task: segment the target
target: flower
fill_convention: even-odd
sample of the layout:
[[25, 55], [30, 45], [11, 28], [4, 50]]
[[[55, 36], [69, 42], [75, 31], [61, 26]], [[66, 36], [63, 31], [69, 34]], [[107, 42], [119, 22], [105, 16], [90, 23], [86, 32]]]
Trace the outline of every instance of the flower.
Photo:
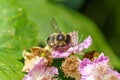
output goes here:
[[42, 58], [40, 57], [44, 57], [46, 59], [47, 65], [51, 65], [52, 63], [52, 57], [50, 51], [47, 50], [43, 48], [39, 47], [33, 47], [29, 50], [32, 52], [29, 52], [25, 50], [23, 52], [23, 56], [25, 60], [24, 62], [24, 66], [22, 70], [23, 72], [27, 72], [33, 68], [36, 63], [37, 62]]
[[37, 62], [41, 59], [39, 56], [34, 56], [30, 53], [24, 50], [23, 53], [24, 56], [23, 56], [25, 60], [24, 61], [24, 66], [22, 70], [23, 72], [27, 72], [32, 69]]
[[80, 74], [78, 68], [79, 70], [79, 65], [80, 59], [74, 55], [71, 56], [66, 58], [65, 59], [62, 63], [61, 68], [67, 78], [68, 77], [75, 78], [77, 80], [81, 79], [80, 78]]
[[58, 69], [55, 67], [46, 67], [45, 63], [46, 65], [46, 59], [45, 58], [41, 58], [39, 62], [37, 62], [35, 66], [31, 69], [25, 77], [25, 78], [22, 79], [25, 80], [57, 80], [57, 78], [53, 78], [57, 75], [58, 75]]
[[82, 61], [80, 63], [79, 67], [79, 71], [81, 75], [81, 79], [79, 80], [120, 80], [120, 74], [114, 70], [112, 68], [110, 64], [109, 63], [109, 58], [103, 55], [105, 54], [101, 53], [99, 57], [93, 61], [90, 60], [86, 58]]
[[88, 47], [92, 44], [92, 40], [91, 36], [88, 36], [82, 43], [78, 43], [78, 33], [76, 32], [72, 32], [71, 34], [70, 32], [71, 40], [71, 41], [69, 45], [69, 48], [65, 50], [63, 49], [57, 50], [53, 50], [52, 53], [52, 57], [55, 58], [63, 58], [67, 57], [72, 53], [80, 53], [83, 49], [90, 48]]

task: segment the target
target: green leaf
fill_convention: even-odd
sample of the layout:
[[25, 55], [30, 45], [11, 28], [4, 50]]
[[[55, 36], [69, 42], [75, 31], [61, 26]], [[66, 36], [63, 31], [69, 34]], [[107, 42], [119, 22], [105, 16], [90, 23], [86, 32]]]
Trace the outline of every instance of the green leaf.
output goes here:
[[[9, 0], [1, 0], [0, 3], [0, 35], [0, 80], [21, 80], [24, 74], [21, 72], [22, 66], [23, 68], [23, 63], [21, 62], [22, 58], [22, 51], [27, 48], [29, 48], [35, 45], [37, 41], [38, 40], [36, 34], [37, 36], [38, 29], [34, 27], [35, 25], [27, 20], [26, 16], [23, 10], [15, 1]], [[30, 34], [31, 33], [33, 34]]]
[[114, 53], [105, 41], [102, 34], [94, 23], [83, 15], [71, 10], [66, 8], [63, 6], [56, 4], [49, 2], [51, 1], [45, 0], [20, 0], [17, 2], [13, 0], [0, 0], [0, 46], [0, 80], [20, 80], [22, 79], [24, 75], [21, 71], [22, 67], [23, 67], [22, 56], [22, 52], [24, 49], [28, 49], [33, 46], [39, 45], [40, 44], [45, 45], [45, 39], [51, 34], [53, 30], [50, 27], [49, 19], [50, 20], [53, 16], [56, 20], [61, 30], [66, 33], [72, 31], [76, 30], [79, 31], [79, 36], [83, 35], [83, 36], [82, 40], [89, 35], [91, 35], [93, 39], [93, 44], [90, 49], [86, 50], [95, 50], [101, 52], [103, 52], [111, 58], [111, 61], [115, 67], [116, 68], [120, 68], [119, 59], [114, 54]]

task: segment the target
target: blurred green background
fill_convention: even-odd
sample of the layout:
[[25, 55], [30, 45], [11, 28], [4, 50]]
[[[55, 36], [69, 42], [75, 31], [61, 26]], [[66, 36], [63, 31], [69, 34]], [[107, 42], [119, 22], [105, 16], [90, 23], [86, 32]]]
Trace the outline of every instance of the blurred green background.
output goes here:
[[83, 6], [79, 8], [75, 8], [78, 10], [83, 13], [88, 17], [94, 21], [98, 26], [100, 30], [101, 30], [104, 35], [106, 40], [115, 52], [117, 55], [118, 56], [120, 57], [120, 51], [119, 53], [120, 47], [120, 21], [119, 23], [120, 19], [120, 1], [118, 0], [86, 0], [86, 1], [83, 5]]
[[[93, 40], [92, 46], [90, 48], [83, 51], [84, 52], [95, 50], [99, 52], [104, 52], [105, 54], [106, 55], [110, 57], [111, 64], [115, 67], [114, 68], [120, 71], [120, 52], [119, 54], [120, 46], [120, 33], [119, 29], [120, 23], [119, 24], [120, 16], [120, 4], [119, 6], [120, 1], [118, 0], [0, 0], [0, 80], [21, 80], [25, 74], [21, 72], [21, 70], [23, 66], [23, 62], [22, 51], [25, 49], [29, 49], [34, 46], [45, 46], [45, 41], [48, 36], [55, 31], [50, 27], [50, 19], [54, 17], [56, 20], [61, 30], [66, 33], [75, 30], [79, 32], [79, 37], [83, 36], [81, 41], [82, 41], [89, 35], [91, 35]], [[62, 78], [63, 74], [61, 72], [60, 77], [64, 80], [69, 80], [71, 79]], [[59, 66], [61, 64], [59, 64], [55, 62], [55, 66]]]
[[120, 19], [120, 1], [118, 0], [54, 0], [52, 1], [57, 1], [55, 2], [59, 1], [63, 3], [63, 4], [69, 8], [79, 12], [80, 13], [84, 14], [86, 16], [95, 22], [103, 34], [104, 34], [105, 38], [105, 39], [109, 45], [110, 45], [117, 55], [118, 56], [120, 57], [120, 51], [119, 53], [120, 47], [120, 21], [119, 23]]

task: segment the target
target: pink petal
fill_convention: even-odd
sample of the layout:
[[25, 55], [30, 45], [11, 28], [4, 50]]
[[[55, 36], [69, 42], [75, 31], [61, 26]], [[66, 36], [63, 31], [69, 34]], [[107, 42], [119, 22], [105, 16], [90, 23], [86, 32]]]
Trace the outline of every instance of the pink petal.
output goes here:
[[91, 36], [89, 36], [80, 44], [79, 45], [80, 49], [78, 50], [81, 51], [84, 49], [89, 48], [89, 47], [92, 43], [92, 39]]
[[104, 53], [101, 53], [99, 57], [100, 58], [95, 59], [94, 61], [95, 63], [100, 62], [106, 62], [106, 64], [109, 60], [109, 58], [105, 56], [104, 57]]
[[64, 58], [69, 56], [70, 54], [70, 53], [66, 51], [66, 52], [54, 51], [52, 53], [52, 57], [55, 58]]
[[29, 71], [27, 75], [26, 74], [25, 78], [22, 79], [25, 80], [36, 80], [37, 78], [37, 80], [42, 78], [44, 75], [44, 77], [51, 76], [49, 77], [54, 77], [54, 75], [58, 75], [58, 69], [55, 67], [48, 67], [44, 66], [46, 65], [46, 60], [44, 58], [40, 58], [42, 59], [37, 63], [36, 64], [33, 69]]
[[41, 58], [40, 61], [38, 61], [34, 67], [30, 72], [34, 71], [40, 68], [45, 66], [47, 61], [46, 60], [45, 58]]
[[91, 64], [93, 64], [89, 59], [85, 58], [84, 60], [80, 62], [79, 68], [79, 72], [83, 75], [89, 75], [90, 74], [93, 67], [93, 65]]
[[88, 47], [92, 44], [92, 40], [91, 36], [88, 36], [83, 42], [73, 47], [70, 47], [68, 50], [69, 53], [78, 53], [82, 51], [83, 49], [90, 48]]

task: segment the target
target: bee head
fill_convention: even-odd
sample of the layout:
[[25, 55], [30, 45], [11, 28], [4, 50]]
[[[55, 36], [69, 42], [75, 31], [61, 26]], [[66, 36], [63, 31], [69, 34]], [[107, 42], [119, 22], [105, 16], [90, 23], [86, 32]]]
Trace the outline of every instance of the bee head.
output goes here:
[[49, 47], [58, 49], [63, 47], [67, 45], [70, 41], [71, 37], [70, 39], [70, 36], [65, 34], [61, 32], [57, 33], [54, 33], [47, 38], [47, 43], [49, 46]]
[[59, 41], [65, 41], [65, 35], [61, 33], [56, 35], [56, 40]]

